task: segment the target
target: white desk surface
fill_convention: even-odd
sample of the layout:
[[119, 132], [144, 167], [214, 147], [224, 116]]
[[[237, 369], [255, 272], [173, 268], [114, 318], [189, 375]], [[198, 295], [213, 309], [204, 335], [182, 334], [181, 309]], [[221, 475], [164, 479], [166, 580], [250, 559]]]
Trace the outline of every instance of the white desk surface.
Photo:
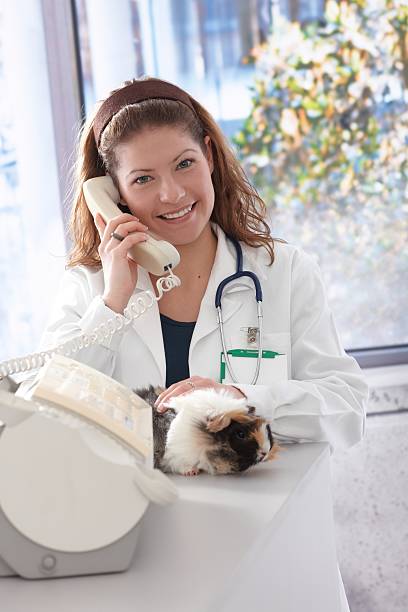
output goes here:
[[[143, 519], [141, 534], [132, 566], [127, 573], [30, 581], [16, 577], [0, 578], [0, 608], [2, 612], [171, 612], [223, 612], [260, 609], [277, 612], [337, 612], [340, 608], [338, 602], [338, 581], [331, 509], [329, 465], [329, 450], [326, 444], [288, 445], [274, 462], [259, 465], [242, 475], [226, 476], [171, 477], [180, 490], [180, 499], [172, 506], [162, 507], [151, 505]], [[308, 608], [308, 597], [314, 606]]]

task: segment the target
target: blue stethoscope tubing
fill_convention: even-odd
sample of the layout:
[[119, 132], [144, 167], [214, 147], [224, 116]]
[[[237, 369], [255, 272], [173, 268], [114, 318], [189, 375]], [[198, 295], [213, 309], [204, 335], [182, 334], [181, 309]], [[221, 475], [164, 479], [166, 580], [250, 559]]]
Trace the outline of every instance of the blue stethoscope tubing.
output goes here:
[[262, 348], [263, 332], [263, 310], [262, 306], [263, 296], [260, 282], [256, 274], [250, 271], [243, 270], [243, 255], [240, 243], [235, 239], [229, 236], [228, 238], [233, 245], [236, 251], [236, 272], [222, 280], [217, 288], [215, 298], [215, 305], [217, 312], [218, 322], [225, 362], [230, 376], [234, 384], [239, 382], [234, 373], [226, 346], [223, 324], [221, 301], [223, 291], [228, 283], [246, 276], [251, 279], [254, 285], [257, 305], [257, 311], [259, 335], [259, 340], [257, 360], [255, 372], [252, 382], [249, 384], [256, 384], [259, 374], [261, 364], [263, 347]]

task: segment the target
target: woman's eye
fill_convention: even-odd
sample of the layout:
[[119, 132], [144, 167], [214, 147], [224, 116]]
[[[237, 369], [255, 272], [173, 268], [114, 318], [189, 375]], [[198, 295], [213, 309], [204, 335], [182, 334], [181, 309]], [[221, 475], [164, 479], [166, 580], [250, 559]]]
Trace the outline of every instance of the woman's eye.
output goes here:
[[145, 175], [143, 176], [137, 177], [134, 182], [138, 184], [144, 184], [150, 181], [152, 177]]
[[193, 162], [193, 160], [189, 159], [184, 159], [186, 160], [182, 160], [178, 165], [178, 167], [183, 168], [187, 168], [191, 166]]

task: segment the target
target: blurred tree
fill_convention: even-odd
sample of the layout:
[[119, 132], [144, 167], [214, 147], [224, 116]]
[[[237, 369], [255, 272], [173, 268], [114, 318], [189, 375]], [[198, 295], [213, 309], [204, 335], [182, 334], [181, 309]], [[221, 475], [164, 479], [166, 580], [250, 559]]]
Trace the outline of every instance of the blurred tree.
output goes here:
[[408, 133], [408, 8], [407, 0], [328, 0], [323, 21], [302, 25], [282, 20], [274, 24], [272, 32], [265, 43], [254, 48], [248, 60], [256, 64], [256, 78], [252, 90], [252, 109], [234, 142], [248, 175], [270, 207], [273, 234], [282, 236], [310, 251], [319, 259], [345, 347], [351, 348], [408, 343], [408, 319], [406, 315], [406, 292], [408, 264], [408, 168], [407, 155]]
[[406, 0], [328, 0], [323, 22], [303, 26], [282, 19], [274, 25], [273, 31], [265, 43], [254, 48], [247, 60], [256, 64], [258, 71], [254, 86], [251, 112], [234, 141], [249, 175], [266, 200], [274, 207], [290, 207], [298, 212], [311, 207], [334, 209], [341, 214], [350, 206], [363, 205], [376, 195], [389, 205], [398, 206], [406, 195], [408, 171], [406, 156], [408, 137], [408, 10]]

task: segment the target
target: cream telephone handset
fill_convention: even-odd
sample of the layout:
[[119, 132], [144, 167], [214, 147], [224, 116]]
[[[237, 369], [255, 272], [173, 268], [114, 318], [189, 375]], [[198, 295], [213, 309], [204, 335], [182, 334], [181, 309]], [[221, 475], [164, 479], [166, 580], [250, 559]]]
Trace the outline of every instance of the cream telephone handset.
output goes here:
[[[151, 235], [146, 242], [134, 246], [129, 252], [129, 256], [140, 265], [148, 271], [155, 275], [159, 276], [178, 265], [180, 258], [178, 251], [172, 244]], [[121, 212], [117, 205], [120, 199], [119, 193], [114, 184], [110, 176], [104, 176], [88, 179], [83, 186], [83, 191], [87, 205], [94, 217], [99, 212], [106, 223]]]

